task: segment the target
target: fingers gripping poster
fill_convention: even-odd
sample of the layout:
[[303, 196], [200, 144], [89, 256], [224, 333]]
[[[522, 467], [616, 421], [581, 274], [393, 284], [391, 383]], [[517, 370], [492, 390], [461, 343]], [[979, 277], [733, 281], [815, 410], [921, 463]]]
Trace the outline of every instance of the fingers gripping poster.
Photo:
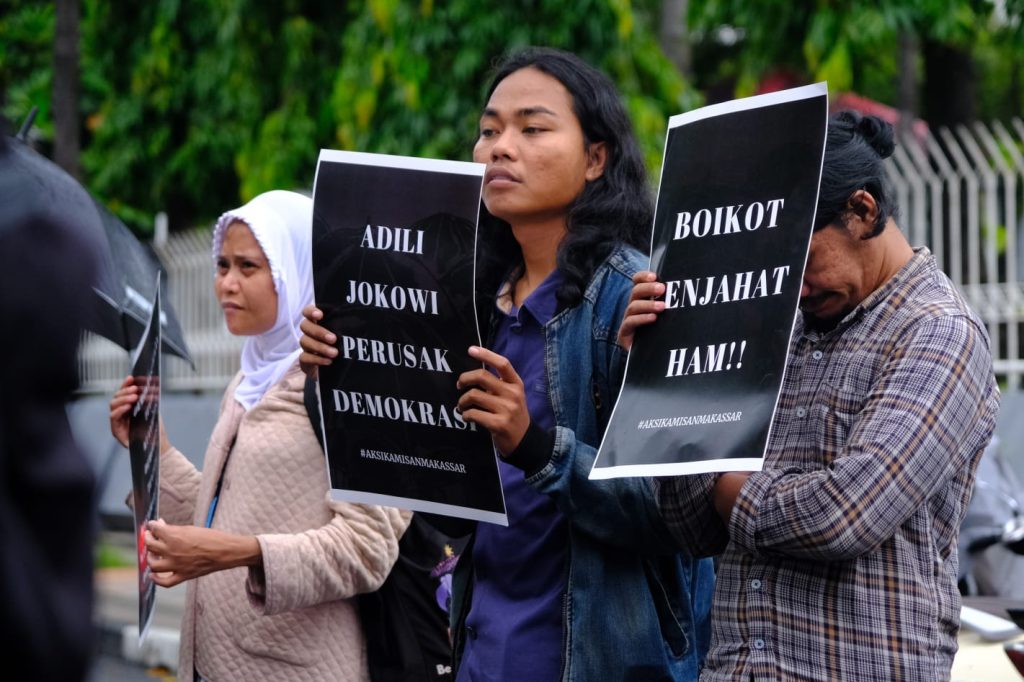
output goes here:
[[314, 185], [313, 261], [315, 300], [324, 315], [322, 324], [337, 336], [338, 355], [329, 367], [320, 367], [318, 390], [333, 499], [385, 505], [507, 525], [495, 451], [488, 431], [464, 420], [458, 409], [457, 376], [481, 365], [468, 356], [468, 346], [481, 344], [474, 305], [475, 247], [483, 164], [323, 150]]
[[827, 127], [827, 91], [824, 83], [705, 107], [670, 119], [652, 237], [651, 269], [665, 286], [665, 309], [654, 323], [638, 329], [627, 362], [626, 376], [590, 477], [655, 476], [760, 469], [781, 387], [815, 215]]

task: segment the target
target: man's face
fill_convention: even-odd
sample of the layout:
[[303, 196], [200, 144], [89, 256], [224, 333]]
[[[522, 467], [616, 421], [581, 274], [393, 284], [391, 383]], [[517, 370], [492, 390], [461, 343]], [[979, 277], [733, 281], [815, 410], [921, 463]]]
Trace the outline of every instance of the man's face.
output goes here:
[[823, 323], [827, 327], [835, 324], [851, 311], [874, 290], [876, 277], [872, 276], [871, 240], [863, 240], [854, 235], [850, 229], [841, 225], [831, 225], [817, 231], [813, 234], [801, 292], [800, 309], [813, 325]]

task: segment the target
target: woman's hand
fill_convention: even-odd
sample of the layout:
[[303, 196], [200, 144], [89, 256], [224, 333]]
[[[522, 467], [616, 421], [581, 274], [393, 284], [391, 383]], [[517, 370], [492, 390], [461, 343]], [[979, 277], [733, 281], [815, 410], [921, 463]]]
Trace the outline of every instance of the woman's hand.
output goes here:
[[339, 352], [334, 345], [337, 341], [337, 336], [318, 324], [323, 317], [323, 312], [311, 304], [303, 309], [302, 313], [304, 318], [300, 324], [300, 328], [303, 333], [299, 340], [302, 351], [299, 357], [300, 368], [310, 378], [317, 378], [317, 367], [330, 365]]
[[484, 369], [471, 370], [460, 375], [457, 384], [458, 389], [465, 391], [459, 400], [458, 406], [464, 419], [484, 427], [490, 432], [495, 445], [501, 455], [506, 456], [514, 451], [522, 440], [530, 424], [523, 382], [507, 358], [484, 348], [473, 346], [469, 349], [469, 355], [497, 371], [497, 376]]
[[253, 536], [236, 535], [204, 527], [170, 525], [160, 519], [148, 522], [145, 537], [147, 553], [147, 561], [156, 584], [167, 587], [217, 571], [244, 566], [258, 566], [263, 562], [259, 541]]
[[139, 387], [134, 384], [133, 376], [127, 376], [115, 393], [110, 404], [110, 418], [111, 432], [114, 438], [126, 449], [129, 445], [129, 430], [131, 411], [138, 399], [140, 391]]
[[640, 271], [633, 276], [634, 286], [618, 334], [617, 341], [619, 345], [627, 351], [631, 348], [635, 334], [637, 328], [653, 323], [657, 318], [658, 314], [665, 309], [665, 301], [653, 300], [665, 293], [666, 288], [664, 284], [658, 281], [655, 273], [648, 271]]
[[[125, 448], [129, 448], [130, 428], [130, 420], [134, 406], [140, 399], [141, 387], [136, 384], [133, 376], [127, 376], [113, 396], [110, 406], [110, 414], [111, 432], [114, 438]], [[166, 452], [171, 446], [165, 430], [162, 415], [159, 419], [160, 453]]]

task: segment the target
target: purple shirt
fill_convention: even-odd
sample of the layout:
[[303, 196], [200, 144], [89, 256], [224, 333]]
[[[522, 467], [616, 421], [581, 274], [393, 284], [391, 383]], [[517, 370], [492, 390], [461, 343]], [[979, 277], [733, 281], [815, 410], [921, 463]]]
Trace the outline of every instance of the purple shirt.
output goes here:
[[[474, 574], [471, 606], [466, 622], [465, 647], [457, 678], [458, 682], [519, 679], [540, 682], [556, 681], [561, 673], [564, 644], [563, 618], [568, 550], [567, 522], [550, 497], [538, 493], [526, 483], [522, 470], [499, 461], [509, 523], [508, 528], [486, 523], [478, 524], [472, 551]], [[524, 383], [528, 410], [532, 422], [546, 431], [555, 426], [544, 362], [545, 331], [543, 327], [557, 312], [556, 293], [563, 279], [556, 269], [519, 307], [504, 311], [500, 304], [510, 299], [499, 299], [497, 330], [490, 349], [508, 358]]]

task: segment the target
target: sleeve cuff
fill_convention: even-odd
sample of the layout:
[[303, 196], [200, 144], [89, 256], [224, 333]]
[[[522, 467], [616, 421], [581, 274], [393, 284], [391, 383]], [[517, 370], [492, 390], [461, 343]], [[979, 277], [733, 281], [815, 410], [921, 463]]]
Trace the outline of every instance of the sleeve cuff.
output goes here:
[[267, 559], [267, 547], [262, 536], [256, 536], [263, 555], [263, 562], [258, 566], [252, 566], [248, 568], [245, 585], [247, 596], [252, 607], [263, 614], [268, 614], [268, 606], [267, 573], [265, 568]]
[[540, 471], [549, 461], [554, 448], [555, 437], [553, 432], [544, 430], [531, 421], [529, 426], [522, 440], [515, 450], [502, 459], [506, 462], [522, 470], [528, 478]]
[[790, 467], [780, 470], [764, 470], [752, 472], [739, 492], [729, 520], [729, 535], [733, 542], [746, 551], [753, 554], [759, 553], [758, 544], [759, 529], [764, 526], [765, 501], [782, 478], [792, 474], [800, 473], [799, 468]]

